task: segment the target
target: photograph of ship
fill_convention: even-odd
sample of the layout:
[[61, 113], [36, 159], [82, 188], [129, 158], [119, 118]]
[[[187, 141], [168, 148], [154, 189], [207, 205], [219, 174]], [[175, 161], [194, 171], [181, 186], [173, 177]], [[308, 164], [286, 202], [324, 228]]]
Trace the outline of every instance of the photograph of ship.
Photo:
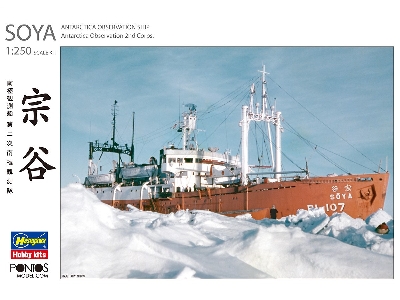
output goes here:
[[[344, 212], [353, 217], [365, 219], [374, 212], [385, 207], [393, 157], [393, 82], [392, 47], [309, 47], [223, 48], [216, 47], [182, 48], [101, 48], [91, 47], [86, 48], [62, 48], [62, 71], [69, 74], [68, 82], [62, 85], [62, 124], [72, 121], [71, 115], [75, 114], [77, 120], [68, 128], [86, 132], [87, 141], [76, 144], [83, 139], [81, 135], [72, 142], [67, 141], [72, 130], [62, 131], [62, 148], [81, 149], [85, 145], [87, 161], [83, 164], [83, 154], [79, 151], [79, 160], [82, 164], [71, 171], [71, 163], [66, 160], [70, 173], [62, 180], [73, 181], [77, 178], [103, 202], [126, 211], [130, 205], [142, 210], [148, 210], [166, 214], [182, 210], [207, 210], [230, 216], [250, 213], [254, 219], [271, 218], [271, 207], [276, 207], [275, 219], [295, 214], [297, 210], [323, 207], [328, 215]], [[79, 61], [81, 73], [79, 82], [69, 88], [75, 76], [69, 73]], [[212, 77], [212, 88], [203, 86]], [[76, 90], [86, 90], [84, 98]], [[78, 153], [74, 153], [74, 164], [78, 161]]]
[[61, 277], [126, 278], [393, 278], [394, 232], [393, 209], [393, 47], [61, 47]]

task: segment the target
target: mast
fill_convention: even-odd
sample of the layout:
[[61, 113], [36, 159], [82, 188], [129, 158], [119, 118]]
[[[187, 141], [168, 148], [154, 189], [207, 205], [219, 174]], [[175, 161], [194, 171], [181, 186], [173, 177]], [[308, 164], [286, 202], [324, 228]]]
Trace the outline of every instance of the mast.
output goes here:
[[275, 178], [279, 180], [280, 182], [281, 174], [281, 133], [282, 129], [281, 124], [281, 112], [276, 112], [275, 129], [276, 129], [275, 136], [276, 139], [275, 144], [275, 151], [276, 157], [275, 170], [274, 168], [275, 174]]
[[134, 162], [134, 133], [135, 117], [135, 112], [133, 112], [132, 129], [132, 135], [131, 146], [131, 150], [130, 161], [133, 162]]
[[[88, 175], [90, 175], [96, 171], [94, 168], [97, 168], [93, 162], [93, 153], [96, 152], [103, 152], [101, 153], [107, 152], [114, 153], [118, 154], [118, 159], [116, 175], [117, 181], [119, 180], [118, 173], [120, 168], [121, 158], [121, 154], [124, 154], [130, 156], [132, 162], [134, 156], [133, 152], [134, 148], [133, 143], [133, 135], [132, 140], [131, 148], [129, 148], [127, 144], [121, 146], [116, 142], [115, 137], [116, 124], [117, 106], [117, 101], [115, 100], [113, 105], [112, 114], [113, 117], [112, 122], [113, 130], [112, 134], [111, 143], [106, 142], [101, 144], [97, 139], [95, 142], [89, 142], [89, 160]], [[101, 157], [102, 153], [100, 156]]]
[[248, 110], [248, 106], [242, 106], [242, 119], [240, 123], [239, 124], [242, 128], [242, 141], [241, 162], [241, 166], [242, 170], [241, 175], [241, 179], [242, 185], [247, 185], [248, 181], [247, 179], [248, 169], [248, 136], [249, 126], [250, 120], [248, 120], [249, 111]]
[[117, 102], [116, 99], [113, 105], [113, 118], [112, 122], [113, 130], [112, 138], [111, 139], [113, 143], [111, 144], [114, 146], [116, 145], [115, 138], [116, 119], [116, 110]]
[[[265, 65], [263, 65], [262, 76], [262, 102], [261, 113], [258, 108], [260, 104], [256, 103], [256, 110], [254, 110], [253, 103], [254, 85], [252, 85], [250, 92], [251, 93], [250, 100], [250, 106], [242, 106], [242, 119], [239, 124], [242, 128], [242, 146], [241, 165], [242, 169], [241, 180], [241, 185], [248, 185], [248, 179], [249, 170], [248, 159], [248, 134], [250, 121], [263, 121], [267, 122], [269, 128], [270, 123], [274, 124], [276, 128], [275, 135], [276, 139], [275, 144], [275, 164], [274, 168], [275, 178], [279, 181], [281, 177], [281, 133], [282, 129], [280, 119], [281, 121], [281, 112], [276, 112], [272, 109], [268, 111], [267, 103], [266, 80], [265, 75], [268, 74], [265, 70]], [[270, 137], [271, 155], [273, 155], [271, 137]], [[268, 134], [270, 135], [270, 129]]]
[[[262, 72], [262, 98], [263, 108], [267, 109], [267, 103], [266, 80], [265, 76], [267, 73], [265, 70], [265, 65], [263, 65], [263, 71], [259, 71]], [[272, 164], [272, 168], [275, 169], [275, 162], [273, 148], [271, 136], [271, 129], [270, 122], [265, 122], [267, 123], [268, 135], [269, 139], [270, 149]], [[263, 111], [264, 115], [266, 111], [264, 109]], [[272, 113], [272, 107], [271, 109], [271, 115]]]

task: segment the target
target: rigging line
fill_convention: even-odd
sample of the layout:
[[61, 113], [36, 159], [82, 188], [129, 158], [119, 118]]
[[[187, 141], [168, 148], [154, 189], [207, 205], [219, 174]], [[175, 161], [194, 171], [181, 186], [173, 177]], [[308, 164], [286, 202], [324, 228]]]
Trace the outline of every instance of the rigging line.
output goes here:
[[114, 129], [116, 130], [116, 134], [119, 139], [119, 140], [123, 141], [123, 140], [122, 136], [126, 133], [128, 125], [127, 124], [126, 122], [123, 127], [122, 125], [123, 129], [120, 134], [120, 132], [119, 132], [118, 128]]
[[[248, 90], [252, 82], [257, 78], [259, 78], [259, 76], [256, 76], [244, 83], [233, 91], [231, 92], [227, 95], [222, 98], [211, 105], [203, 112], [198, 116], [201, 116], [207, 114], [224, 106], [228, 104], [228, 103], [233, 100], [229, 100], [224, 103], [220, 104], [221, 105], [217, 107], [217, 104], [227, 98], [231, 97], [231, 95], [236, 93], [240, 94], [244, 88], [245, 86]], [[232, 97], [235, 98], [237, 97]]]
[[[163, 143], [163, 145], [169, 144], [167, 143], [169, 142], [174, 142], [177, 138], [181, 136], [178, 132], [172, 139], [170, 139]], [[159, 150], [154, 150], [153, 155], [150, 155], [155, 157], [159, 154]], [[176, 144], [174, 143], [173, 143], [174, 145]], [[143, 145], [144, 147], [144, 144]]]
[[122, 131], [122, 132], [121, 134], [117, 127], [116, 126], [115, 131], [116, 139], [117, 137], [119, 141], [120, 141], [122, 142], [118, 144], [121, 145], [127, 145], [130, 143], [124, 143], [125, 138], [124, 140], [123, 136], [126, 134], [127, 130], [127, 129], [129, 125], [128, 123], [125, 123], [125, 125]]
[[[162, 134], [162, 135], [155, 136], [154, 138], [155, 140], [159, 140], [166, 137], [165, 136], [165, 135]], [[145, 145], [151, 143], [153, 139], [149, 139], [151, 140], [147, 140], [140, 142]], [[171, 136], [170, 135], [167, 142], [170, 141], [171, 141]], [[172, 137], [173, 140], [175, 138], [173, 137]], [[165, 143], [164, 144], [165, 146]]]
[[[271, 158], [269, 152], [270, 151], [266, 151], [268, 164], [271, 165], [272, 165], [271, 162]], [[263, 139], [263, 144], [266, 150], [267, 148], [268, 150], [267, 140], [266, 142], [265, 135]]]
[[[264, 134], [264, 129], [267, 130], [267, 128], [264, 128], [261, 130], [263, 134], [263, 142], [266, 149], [268, 149], [269, 144], [268, 146], [266, 139], [264, 138], [267, 136], [269, 142], [270, 138], [268, 135]], [[266, 151], [268, 160], [268, 163], [272, 165], [271, 160], [272, 162], [272, 157], [271, 159], [269, 151]], [[264, 126], [267, 126], [266, 122], [264, 122]]]
[[259, 153], [257, 136], [256, 129], [258, 124], [256, 123], [258, 122], [254, 122], [254, 131], [250, 129], [250, 130], [254, 137], [256, 145], [257, 159], [260, 166], [260, 158]]
[[291, 98], [309, 113], [315, 118], [319, 121], [326, 127], [330, 130], [336, 135], [350, 146], [359, 153], [375, 165], [378, 165], [365, 155], [348, 141], [342, 137], [335, 131], [329, 126], [320, 119], [303, 105], [292, 96], [284, 89], [270, 77], [268, 76], [269, 80], [270, 79], [280, 88]]
[[182, 135], [180, 133], [176, 133], [172, 140], [173, 141], [179, 140], [178, 141], [178, 145], [179, 147], [181, 140], [182, 142]]
[[160, 132], [161, 131], [165, 131], [171, 128], [176, 124], [178, 124], [176, 120], [172, 121], [174, 122], [169, 122], [162, 126], [155, 129], [151, 131], [147, 132], [141, 136], [137, 137], [135, 137], [135, 141], [137, 139], [142, 139], [150, 136], [154, 133]]
[[146, 144], [154, 140], [159, 140], [161, 138], [165, 138], [165, 134], [162, 132], [158, 133], [157, 135], [153, 135], [151, 138], [142, 140], [142, 143], [145, 144]]
[[[240, 94], [235, 95], [234, 99], [235, 98], [238, 98], [235, 102], [232, 102], [232, 100], [230, 100], [232, 103], [233, 104], [229, 107], [233, 107], [228, 115], [226, 115], [226, 110], [220, 113], [219, 114], [225, 113], [224, 114], [224, 115], [221, 123], [216, 126], [214, 131], [210, 134], [206, 136], [206, 138], [199, 144], [206, 142], [215, 132], [215, 131], [219, 129], [220, 127], [229, 117], [237, 108], [242, 102], [244, 98], [248, 96], [248, 93], [243, 94], [243, 92]], [[203, 121], [208, 118], [199, 118], [199, 121]], [[235, 106], [231, 106], [234, 104], [236, 104]], [[241, 98], [240, 98], [237, 97], [241, 96]], [[214, 119], [216, 119], [215, 117], [214, 115]]]
[[[228, 135], [227, 122], [223, 122], [225, 123], [225, 133], [226, 145], [226, 149], [229, 149]], [[226, 120], [226, 115], [225, 118]]]
[[[199, 120], [207, 120], [205, 119], [213, 118], [213, 116], [224, 113], [229, 108], [225, 108], [222, 112], [218, 112], [219, 109], [230, 104], [235, 103], [235, 99], [243, 97], [243, 93], [244, 94], [248, 95], [248, 91], [251, 85], [247, 84], [245, 89], [241, 87], [232, 92], [227, 96], [222, 99], [224, 99], [228, 97], [229, 96], [231, 98], [218, 106], [217, 107], [217, 103], [221, 101], [219, 101], [208, 108], [205, 112], [198, 114], [199, 118]], [[213, 115], [211, 114], [216, 113]], [[243, 100], [238, 100], [241, 101]]]
[[351, 173], [349, 172], [345, 169], [340, 166], [332, 160], [325, 155], [320, 151], [319, 151], [316, 146], [315, 151], [319, 154], [329, 162], [331, 163], [339, 169], [343, 171], [344, 173], [349, 174]]
[[[219, 115], [224, 114], [225, 114], [227, 109], [229, 109], [229, 106], [222, 111], [221, 112], [217, 112], [218, 108], [213, 111], [208, 112], [207, 114], [203, 114], [199, 115], [199, 120], [203, 121], [209, 119], [209, 118], [213, 118]], [[239, 99], [240, 100], [236, 100], [241, 102], [243, 98], [243, 94], [246, 96], [248, 95], [248, 92], [242, 91], [242, 92], [237, 94], [233, 97], [227, 102], [223, 105], [231, 104], [235, 104], [235, 99]], [[238, 98], [241, 96], [242, 98]], [[205, 117], [206, 116], [208, 117]]]
[[[281, 151], [281, 154], [289, 161], [294, 165], [301, 170], [305, 170], [297, 164], [291, 159], [287, 156], [285, 152]], [[270, 140], [268, 134], [266, 134], [262, 128], [259, 129], [262, 131], [263, 135], [267, 137], [271, 142], [274, 145], [272, 146], [276, 146], [275, 142], [272, 140]], [[258, 123], [257, 126], [260, 126]]]
[[[250, 86], [247, 82], [244, 90], [244, 85], [232, 92], [227, 96], [222, 99], [224, 99], [231, 95], [235, 93], [235, 95], [230, 99], [213, 110], [210, 110], [198, 115], [199, 116], [198, 121], [203, 121], [214, 117], [214, 118], [220, 114], [225, 113], [223, 122], [225, 122], [228, 118], [228, 116], [226, 116], [226, 109], [223, 111], [219, 113], [216, 112], [219, 108], [229, 104], [233, 102], [237, 98], [239, 99], [240, 103], [241, 103], [244, 98], [248, 96], [249, 89], [251, 85], [255, 78], [260, 78], [260, 76], [257, 76], [252, 78], [249, 82], [250, 82]], [[209, 114], [207, 118], [203, 117], [207, 114]], [[212, 105], [209, 107], [216, 106], [216, 103]], [[215, 110], [216, 114], [212, 115], [212, 114]], [[256, 85], [260, 84], [257, 80]], [[216, 127], [219, 128], [222, 123]], [[237, 103], [234, 108], [234, 110], [237, 106]], [[208, 137], [204, 140], [205, 142], [208, 138]], [[211, 136], [215, 131], [210, 135], [208, 136]], [[240, 95], [241, 97], [242, 98], [238, 98]]]
[[[245, 90], [244, 89], [234, 95], [226, 102], [222, 105], [220, 107], [230, 104], [236, 105], [235, 107], [237, 107], [236, 100], [237, 101], [242, 102], [245, 97], [248, 97], [249, 89], [250, 86], [247, 86]], [[206, 119], [214, 117], [216, 115], [217, 115], [224, 113], [225, 115], [227, 108], [226, 108], [221, 112], [217, 112], [217, 111], [219, 107], [212, 111], [210, 111], [206, 113], [210, 115], [206, 118], [202, 117], [207, 114], [204, 113], [199, 116], [199, 120], [206, 120]], [[215, 112], [214, 116], [210, 114], [214, 113]]]
[[140, 157], [141, 154], [143, 150], [144, 146], [144, 145], [143, 143], [138, 153], [136, 154], [135, 155], [135, 156]]
[[214, 134], [223, 123], [224, 122], [225, 122], [232, 113], [236, 110], [240, 103], [241, 104], [243, 100], [243, 97], [236, 105], [231, 111], [225, 118], [226, 119], [223, 119], [221, 123], [218, 125], [217, 126], [213, 132], [211, 132], [211, 134], [207, 136], [205, 140], [198, 144], [203, 144], [201, 143], [206, 142], [207, 139]]
[[[141, 154], [145, 145], [147, 144], [142, 142], [140, 143], [136, 143], [137, 146], [140, 146], [140, 149], [137, 155], [137, 157], [140, 157]], [[159, 153], [158, 150], [153, 150], [153, 153], [149, 155], [152, 156], [156, 157]], [[163, 145], [167, 144], [167, 143], [176, 139], [176, 137], [171, 140], [170, 138], [166, 143], [165, 141]], [[135, 160], [138, 161], [138, 158]]]
[[265, 161], [264, 158], [264, 149], [263, 144], [264, 146], [263, 141], [264, 143], [265, 139], [263, 136], [260, 148], [261, 150], [260, 163], [258, 164], [263, 165]]
[[317, 145], [313, 143], [302, 136], [301, 135], [299, 132], [294, 129], [294, 127], [292, 127], [287, 121], [283, 121], [289, 126], [286, 129], [290, 132], [294, 134], [299, 138], [305, 142], [306, 144], [312, 148], [313, 148]]
[[236, 155], [237, 156], [239, 156], [239, 154], [241, 151], [242, 139], [240, 139], [239, 142], [238, 149]]
[[[284, 122], [290, 127], [286, 129], [293, 134], [294, 134], [299, 138], [305, 142], [308, 146], [314, 150], [316, 150], [317, 147], [326, 151], [343, 159], [353, 163], [371, 171], [375, 172], [377, 172], [370, 168], [357, 162], [347, 158], [330, 150], [316, 144], [308, 140], [302, 136], [286, 121]], [[315, 151], [318, 153], [323, 157], [326, 159], [325, 155], [322, 155], [320, 151]], [[337, 163], [333, 163], [329, 160], [327, 159], [329, 161], [334, 165], [337, 166]], [[340, 169], [343, 171], [343, 167], [337, 167]]]
[[163, 126], [156, 130], [154, 130], [143, 135], [135, 138], [135, 141], [139, 141], [146, 142], [146, 143], [155, 139], [160, 136], [162, 136], [166, 134], [171, 128], [172, 130], [175, 125], [175, 128], [177, 124], [176, 122], [172, 122], [172, 127], [171, 125]]
[[137, 141], [148, 142], [153, 140], [159, 137], [165, 135], [168, 131], [169, 133], [170, 128], [165, 128], [163, 129], [158, 131], [150, 134], [150, 132], [148, 135], [144, 135], [140, 137], [135, 139]]

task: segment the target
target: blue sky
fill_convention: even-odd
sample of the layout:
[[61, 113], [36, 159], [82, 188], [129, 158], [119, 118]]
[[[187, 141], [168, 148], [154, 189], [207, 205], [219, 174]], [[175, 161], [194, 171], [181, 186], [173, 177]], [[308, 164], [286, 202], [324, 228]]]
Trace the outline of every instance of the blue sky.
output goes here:
[[[266, 65], [269, 99], [282, 113], [284, 131], [282, 135], [283, 170], [292, 170], [305, 166], [306, 158], [312, 175], [325, 175], [331, 173], [369, 173], [377, 170], [380, 162], [382, 167], [386, 168], [386, 158], [391, 176], [385, 210], [393, 216], [393, 47], [61, 47], [61, 187], [76, 181], [78, 176], [82, 183], [87, 173], [89, 140], [110, 141], [112, 135], [111, 112], [113, 101], [118, 100], [118, 108], [116, 140], [120, 144], [130, 144], [132, 136], [132, 113], [135, 112], [135, 163], [146, 163], [151, 156], [158, 158], [160, 149], [170, 142], [181, 145], [179, 134], [172, 129], [187, 102], [196, 104], [198, 113], [198, 139], [201, 148], [216, 147], [223, 151], [229, 149], [232, 154], [240, 154], [240, 120], [241, 106], [248, 103], [249, 86], [253, 82], [258, 83], [262, 64]], [[262, 140], [257, 143], [251, 141], [250, 164], [255, 164], [260, 156], [268, 165], [266, 149]], [[255, 136], [262, 138], [263, 125], [251, 123], [250, 137]], [[102, 161], [110, 161], [114, 158], [109, 154], [103, 154]], [[256, 102], [260, 101], [260, 90], [256, 94]], [[111, 168], [108, 163], [103, 163], [105, 170]], [[320, 153], [327, 157], [329, 161], [323, 158]]]

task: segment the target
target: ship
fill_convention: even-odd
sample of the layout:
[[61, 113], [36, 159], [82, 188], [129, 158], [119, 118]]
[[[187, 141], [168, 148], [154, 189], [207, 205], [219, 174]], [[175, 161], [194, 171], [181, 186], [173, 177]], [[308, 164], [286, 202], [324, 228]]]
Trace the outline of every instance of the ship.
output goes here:
[[[389, 177], [388, 171], [379, 171], [368, 174], [354, 174], [348, 173], [341, 175], [332, 174], [325, 176], [311, 177], [306, 163], [305, 168], [293, 171], [282, 171], [281, 137], [283, 132], [282, 121], [282, 113], [267, 103], [265, 66], [263, 66], [261, 81], [261, 104], [254, 101], [255, 85], [251, 85], [248, 98], [248, 104], [242, 106], [239, 125], [241, 133], [241, 153], [233, 156], [230, 151], [220, 152], [217, 147], [199, 148], [196, 136], [197, 106], [192, 103], [186, 104], [177, 130], [181, 135], [182, 147], [177, 147], [173, 144], [163, 146], [160, 150], [158, 159], [152, 156], [147, 163], [137, 164], [134, 160], [134, 116], [131, 145], [126, 144], [122, 146], [116, 142], [115, 136], [116, 100], [113, 106], [113, 134], [110, 142], [101, 143], [97, 140], [89, 143], [89, 153], [88, 174], [83, 185], [98, 197], [101, 201], [118, 209], [125, 210], [137, 209], [167, 214], [183, 210], [205, 210], [232, 217], [249, 214], [254, 219], [259, 220], [272, 217], [277, 219], [297, 214], [298, 210], [311, 210], [322, 207], [329, 216], [335, 213], [345, 213], [351, 217], [365, 219], [379, 209], [383, 209]], [[249, 126], [250, 122], [265, 122], [271, 135], [271, 127], [274, 126], [274, 141], [269, 137], [272, 162], [272, 166], [255, 166], [249, 164]], [[110, 152], [118, 156], [109, 172], [101, 173], [94, 161], [95, 152]], [[125, 163], [122, 159], [123, 155], [128, 158]], [[278, 211], [271, 214], [273, 206]]]

